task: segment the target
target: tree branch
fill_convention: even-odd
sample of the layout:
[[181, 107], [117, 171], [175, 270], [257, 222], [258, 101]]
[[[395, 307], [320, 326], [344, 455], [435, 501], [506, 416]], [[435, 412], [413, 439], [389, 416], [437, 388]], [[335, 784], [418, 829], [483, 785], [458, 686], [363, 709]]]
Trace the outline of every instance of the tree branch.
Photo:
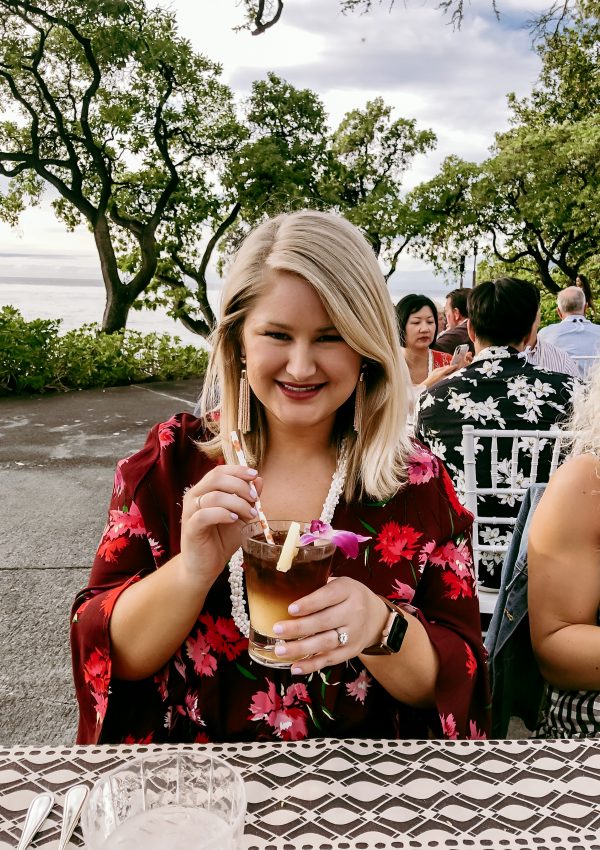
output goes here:
[[259, 35], [263, 33], [278, 22], [282, 14], [284, 5], [283, 0], [276, 0], [277, 4], [277, 7], [273, 16], [269, 21], [263, 21], [263, 15], [265, 11], [265, 0], [258, 0], [257, 11], [253, 21], [255, 29], [250, 32], [254, 36]]

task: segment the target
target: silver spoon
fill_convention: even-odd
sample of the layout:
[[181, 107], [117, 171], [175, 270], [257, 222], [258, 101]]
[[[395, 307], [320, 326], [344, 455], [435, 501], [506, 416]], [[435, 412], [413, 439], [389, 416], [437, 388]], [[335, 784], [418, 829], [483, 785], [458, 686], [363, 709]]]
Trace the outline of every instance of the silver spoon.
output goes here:
[[17, 850], [26, 850], [48, 815], [54, 803], [54, 795], [50, 792], [43, 792], [35, 796], [29, 807], [27, 812], [22, 834], [18, 845]]
[[57, 850], [66, 850], [67, 846], [79, 820], [84, 803], [88, 794], [88, 789], [86, 785], [81, 784], [69, 788], [65, 796], [63, 811], [63, 815], [60, 839]]

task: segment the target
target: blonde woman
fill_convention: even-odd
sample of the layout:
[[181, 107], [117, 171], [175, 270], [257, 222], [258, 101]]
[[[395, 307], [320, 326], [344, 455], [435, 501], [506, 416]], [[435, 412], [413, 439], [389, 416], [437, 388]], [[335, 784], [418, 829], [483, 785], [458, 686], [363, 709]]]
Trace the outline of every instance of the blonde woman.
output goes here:
[[572, 455], [553, 475], [535, 512], [530, 529], [528, 551], [529, 575], [529, 613], [532, 644], [543, 676], [549, 684], [544, 717], [535, 737], [600, 737], [600, 629], [598, 616], [600, 605], [600, 369], [595, 369], [591, 382], [576, 401], [570, 426], [574, 432]]
[[[421, 446], [411, 444], [399, 423], [405, 420], [408, 375], [400, 353], [393, 306], [373, 252], [358, 230], [341, 218], [307, 210], [265, 221], [243, 243], [226, 283], [203, 395], [203, 417], [181, 414], [153, 429], [143, 450], [119, 464], [108, 521], [87, 588], [78, 595], [73, 611], [72, 642], [76, 686], [80, 709], [79, 741], [228, 741], [258, 738], [296, 740], [309, 736], [406, 737], [485, 737], [488, 696], [470, 546], [471, 516], [459, 505], [441, 462]], [[287, 670], [273, 670], [251, 661], [247, 653], [247, 613], [239, 551], [242, 526], [255, 519], [257, 493], [268, 519], [317, 520], [372, 538], [355, 561], [336, 551], [333, 564], [334, 581], [289, 606], [289, 618], [273, 625], [276, 635], [297, 641], [295, 656], [308, 656]], [[243, 430], [243, 448], [252, 468], [239, 465], [228, 437], [233, 429]], [[392, 620], [397, 641], [387, 643], [387, 626]]]

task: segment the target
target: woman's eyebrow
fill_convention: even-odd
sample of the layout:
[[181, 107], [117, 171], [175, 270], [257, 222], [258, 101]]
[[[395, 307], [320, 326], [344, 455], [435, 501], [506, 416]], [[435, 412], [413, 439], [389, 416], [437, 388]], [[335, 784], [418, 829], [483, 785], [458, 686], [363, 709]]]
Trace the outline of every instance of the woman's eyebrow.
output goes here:
[[[264, 324], [267, 325], [279, 328], [283, 330], [293, 330], [292, 326], [277, 321], [269, 320], [264, 320]], [[328, 325], [328, 326], [316, 329], [316, 333], [322, 333], [332, 331], [337, 331], [336, 327], [332, 325]]]

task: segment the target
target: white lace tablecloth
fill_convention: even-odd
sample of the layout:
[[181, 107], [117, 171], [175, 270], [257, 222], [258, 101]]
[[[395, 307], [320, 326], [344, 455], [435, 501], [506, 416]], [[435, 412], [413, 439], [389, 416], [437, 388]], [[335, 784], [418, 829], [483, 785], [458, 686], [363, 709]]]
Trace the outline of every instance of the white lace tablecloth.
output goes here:
[[[600, 850], [600, 740], [559, 741], [517, 740], [489, 742], [342, 740], [316, 739], [303, 742], [211, 745], [207, 748], [234, 764], [245, 778], [248, 800], [245, 834], [246, 850], [374, 850], [428, 848], [463, 850], [467, 848], [563, 850]], [[56, 850], [64, 794], [71, 785], [81, 782], [91, 785], [100, 774], [144, 752], [205, 748], [186, 746], [137, 747], [121, 746], [0, 749], [0, 849], [15, 849], [29, 802], [37, 791], [52, 790], [57, 798], [54, 808], [32, 846]], [[72, 847], [83, 847], [79, 828], [72, 838]]]

